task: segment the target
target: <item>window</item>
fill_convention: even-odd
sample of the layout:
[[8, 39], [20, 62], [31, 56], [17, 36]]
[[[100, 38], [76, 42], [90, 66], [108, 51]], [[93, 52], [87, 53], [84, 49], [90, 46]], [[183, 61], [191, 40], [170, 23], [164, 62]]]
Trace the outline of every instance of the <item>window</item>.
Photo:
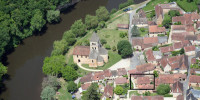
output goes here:
[[95, 49], [96, 51], [96, 46]]
[[92, 62], [93, 64], [93, 59]]
[[78, 58], [78, 55], [77, 56]]

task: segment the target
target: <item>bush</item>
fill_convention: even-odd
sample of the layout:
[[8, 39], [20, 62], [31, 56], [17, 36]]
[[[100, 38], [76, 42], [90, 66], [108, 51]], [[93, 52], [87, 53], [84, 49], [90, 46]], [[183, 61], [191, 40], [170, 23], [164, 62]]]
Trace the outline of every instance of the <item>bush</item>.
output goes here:
[[118, 84], [114, 90], [115, 94], [119, 95], [123, 94], [124, 89], [120, 86]]
[[151, 50], [155, 51], [159, 51], [159, 47], [157, 46], [155, 46], [151, 48], [153, 49]]
[[106, 44], [108, 42], [104, 39], [101, 39], [100, 41], [102, 45]]
[[118, 11], [117, 10], [116, 8], [115, 8], [113, 8], [110, 13], [113, 14]]
[[77, 89], [77, 84], [72, 81], [70, 81], [67, 86], [68, 92], [75, 92], [78, 88]]
[[105, 47], [108, 51], [109, 50], [111, 49], [110, 45], [106, 44]]
[[164, 95], [169, 93], [171, 89], [169, 85], [161, 84], [157, 87], [157, 89], [156, 90], [159, 95]]
[[145, 32], [145, 28], [140, 28], [141, 33], [142, 32]]
[[173, 95], [167, 94], [165, 94], [164, 97], [173, 97]]
[[126, 37], [127, 36], [127, 32], [120, 32], [119, 36], [122, 38]]
[[119, 9], [125, 8], [126, 7], [134, 3], [133, 0], [128, 0], [128, 1], [119, 5]]
[[112, 49], [114, 51], [116, 51], [116, 46], [113, 46]]

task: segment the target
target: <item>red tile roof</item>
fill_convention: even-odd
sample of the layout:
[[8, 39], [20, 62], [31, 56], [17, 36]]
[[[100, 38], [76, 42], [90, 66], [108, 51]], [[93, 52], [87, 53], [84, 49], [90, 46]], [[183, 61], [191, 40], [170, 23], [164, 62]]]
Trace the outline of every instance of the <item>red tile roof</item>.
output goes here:
[[73, 55], [80, 55], [85, 56], [89, 56], [90, 52], [90, 47], [88, 46], [76, 46], [73, 51]]
[[153, 64], [147, 63], [145, 64], [136, 66], [136, 70], [140, 72], [142, 72], [151, 71], [155, 69], [155, 66]]
[[86, 90], [90, 87], [91, 83], [83, 83], [85, 84], [81, 84], [81, 86], [82, 90]]
[[142, 100], [144, 99], [140, 96], [133, 96], [132, 95], [131, 100]]
[[162, 96], [134, 96], [134, 94], [131, 98], [131, 100], [164, 100], [164, 97]]
[[145, 53], [147, 58], [148, 63], [150, 61], [155, 61], [156, 60], [153, 54], [153, 53], [152, 49], [148, 49]]
[[177, 73], [179, 74], [160, 74], [158, 78], [156, 78], [155, 83], [156, 81], [156, 86], [160, 85], [161, 84], [172, 84], [179, 80], [179, 78], [185, 78], [186, 80], [186, 75], [184, 74]]
[[102, 80], [106, 77], [104, 77], [104, 72], [95, 72], [93, 76], [92, 75], [92, 79], [93, 81]]
[[172, 37], [171, 35], [172, 40], [180, 41], [184, 41], [185, 39], [185, 35], [180, 33], [172, 33]]
[[177, 100], [184, 100], [184, 96], [182, 95], [178, 95], [176, 99]]
[[175, 49], [179, 49], [183, 48], [183, 46], [182, 42], [177, 42], [173, 44], [173, 48]]
[[172, 22], [181, 22], [181, 24], [185, 24], [185, 17], [183, 16], [175, 16], [177, 17], [172, 17]]
[[193, 45], [189, 46], [185, 46], [184, 48], [185, 52], [195, 51], [195, 46]]
[[156, 25], [153, 25], [149, 26], [149, 32], [152, 33], [159, 33], [166, 32], [166, 31], [165, 27], [159, 27]]
[[158, 43], [158, 37], [144, 37], [143, 41], [145, 45], [146, 44], [149, 44]]
[[120, 68], [116, 69], [118, 70], [118, 76], [127, 75], [127, 72], [125, 68]]
[[190, 75], [189, 80], [190, 83], [200, 83], [200, 76], [194, 75]]
[[104, 91], [103, 95], [107, 97], [108, 98], [113, 96], [113, 87], [109, 86], [111, 85], [106, 85], [104, 89]]
[[191, 60], [191, 64], [195, 64], [196, 62], [196, 58], [192, 58]]
[[104, 70], [104, 75], [105, 77], [109, 77], [113, 75], [112, 74], [110, 70], [108, 69], [106, 70]]
[[117, 27], [120, 28], [128, 29], [129, 28], [129, 24], [117, 24]]
[[165, 53], [169, 52], [174, 51], [174, 50], [173, 46], [167, 46], [165, 47], [160, 47], [160, 51], [163, 53]]
[[154, 89], [154, 85], [152, 84], [145, 84], [147, 85], [142, 84], [144, 85], [138, 85], [138, 89]]
[[183, 83], [182, 83], [178, 81], [174, 83], [173, 86], [172, 91], [173, 89], [173, 93], [183, 93]]
[[172, 30], [185, 30], [185, 25], [172, 25]]
[[90, 74], [85, 75], [87, 76], [81, 77], [80, 82], [83, 83], [92, 81], [92, 73], [88, 73]]
[[127, 83], [127, 79], [124, 77], [119, 77], [115, 79], [115, 83], [118, 84], [123, 84]]
[[143, 76], [145, 77], [138, 77], [137, 80], [137, 84], [150, 84], [150, 78], [147, 76]]

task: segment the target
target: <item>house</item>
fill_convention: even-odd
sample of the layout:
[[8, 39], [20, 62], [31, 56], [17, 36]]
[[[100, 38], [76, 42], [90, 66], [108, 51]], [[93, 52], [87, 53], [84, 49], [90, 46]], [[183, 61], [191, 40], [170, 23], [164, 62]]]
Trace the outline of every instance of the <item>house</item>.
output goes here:
[[128, 30], [129, 28], [129, 24], [117, 24], [117, 28], [123, 30]]
[[162, 24], [162, 22], [164, 19], [164, 14], [166, 14], [171, 10], [178, 10], [181, 14], [185, 12], [179, 8], [175, 2], [172, 3], [166, 4], [159, 4], [155, 6], [156, 21], [156, 22], [158, 25]]
[[80, 82], [83, 83], [90, 83], [92, 80], [92, 73], [90, 73], [86, 75], [82, 77], [81, 76]]
[[171, 37], [172, 41], [170, 42], [180, 42], [185, 40], [185, 34], [187, 33], [184, 32], [182, 33], [172, 33]]
[[148, 27], [148, 18], [147, 20], [146, 15], [145, 13], [141, 8], [137, 14], [133, 16], [132, 25], [135, 25], [140, 28], [141, 27]]
[[125, 77], [119, 77], [115, 79], [115, 85], [122, 85], [129, 82], [128, 81]]
[[116, 79], [118, 77], [118, 73], [117, 70], [111, 70], [112, 75], [112, 79]]
[[[141, 84], [143, 85], [138, 85], [137, 88], [139, 89], [153, 89], [151, 90], [149, 90], [149, 92], [153, 92], [152, 91], [154, 89], [154, 85], [152, 84]], [[139, 91], [139, 93], [145, 93], [145, 91]]]
[[143, 76], [145, 77], [138, 77], [137, 80], [137, 85], [143, 85], [150, 84], [150, 78], [147, 76]]
[[188, 64], [188, 57], [184, 55], [178, 55], [180, 56], [168, 57], [162, 58], [160, 62], [161, 66], [162, 66], [165, 73], [169, 73], [171, 71], [174, 73], [181, 73], [185, 74], [183, 73], [187, 72]]
[[165, 47], [161, 47], [159, 48], [162, 54], [166, 55], [167, 56], [172, 53], [170, 52], [175, 50], [174, 49], [173, 46], [167, 46]]
[[127, 72], [125, 68], [119, 68], [117, 69], [118, 73], [118, 77], [119, 76], [127, 75]]
[[171, 31], [174, 33], [179, 33], [186, 32], [186, 26], [184, 25], [171, 25]]
[[189, 56], [194, 55], [195, 55], [196, 51], [195, 53], [195, 46], [193, 45], [189, 46], [185, 46], [184, 48], [185, 54]]
[[81, 84], [81, 88], [79, 88], [80, 93], [83, 93], [81, 92], [85, 91], [90, 87], [91, 83], [83, 83], [85, 84]]
[[145, 63], [147, 64], [144, 64], [136, 66], [136, 70], [139, 72], [148, 74], [153, 73], [154, 69], [155, 69], [155, 65], [154, 65], [150, 63]]
[[186, 35], [185, 39], [191, 41], [189, 42], [193, 45], [200, 45], [200, 34], [196, 34], [198, 35]]
[[158, 45], [163, 45], [168, 43], [168, 37], [166, 36], [158, 36]]
[[155, 80], [155, 85], [158, 86], [161, 84], [168, 84], [172, 87], [175, 82], [180, 81], [185, 81], [186, 79], [186, 74], [160, 74], [159, 77], [158, 76]]
[[152, 49], [148, 49], [145, 53], [147, 60], [148, 63], [153, 63], [151, 64], [157, 65], [157, 62], [155, 57], [154, 57]]
[[200, 98], [200, 90], [194, 90], [193, 88], [189, 88], [186, 92], [186, 100], [199, 100]]
[[104, 72], [102, 71], [98, 72], [94, 72], [92, 78], [92, 82], [96, 82], [103, 81], [105, 79], [104, 74]]
[[178, 95], [176, 99], [177, 100], [184, 100], [184, 96], [182, 95]]
[[145, 38], [141, 37], [135, 37], [133, 38], [132, 39], [132, 45], [134, 49], [139, 50], [146, 50], [153, 47], [154, 46], [158, 44], [158, 37], [143, 37]]
[[104, 89], [103, 95], [102, 96], [102, 100], [106, 100], [106, 98], [107, 98], [111, 99], [113, 96], [113, 87], [109, 86], [111, 85], [106, 85]]
[[194, 75], [190, 75], [189, 80], [190, 86], [192, 86], [197, 87], [195, 86], [199, 87], [200, 80], [200, 76]]
[[112, 79], [111, 75], [112, 77], [112, 73], [111, 70], [107, 69], [108, 70], [104, 70], [104, 75], [105, 79]]
[[153, 25], [149, 26], [149, 35], [148, 33], [149, 37], [156, 37], [160, 34], [166, 35], [164, 34], [166, 34], [166, 30], [165, 27], [158, 27], [158, 25]]
[[162, 96], [133, 96], [132, 95], [131, 100], [164, 100], [164, 97]]
[[97, 34], [95, 33], [94, 32], [90, 40], [90, 46], [77, 46], [74, 48], [73, 55], [73, 59], [74, 63], [87, 64], [89, 64], [89, 67], [92, 67], [103, 66], [105, 62], [106, 64], [108, 61], [108, 51], [104, 48], [102, 46], [100, 42], [100, 40]]
[[183, 88], [183, 83], [182, 83], [179, 81], [178, 81], [174, 83], [172, 89], [173, 97], [177, 97], [179, 95], [183, 95], [183, 91], [184, 93]]
[[161, 59], [163, 55], [162, 55], [161, 51], [153, 51], [153, 54], [155, 58], [157, 61]]

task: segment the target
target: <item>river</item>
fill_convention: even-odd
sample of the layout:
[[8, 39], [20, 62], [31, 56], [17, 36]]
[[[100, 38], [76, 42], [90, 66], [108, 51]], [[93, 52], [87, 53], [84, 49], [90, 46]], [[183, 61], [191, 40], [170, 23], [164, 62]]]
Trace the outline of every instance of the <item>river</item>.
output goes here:
[[[50, 56], [51, 52], [53, 48], [53, 43], [55, 40], [59, 40], [61, 39], [64, 32], [69, 29], [72, 24], [73, 24], [75, 20], [82, 18], [83, 20], [86, 15], [86, 14], [90, 14], [94, 15], [95, 14], [95, 10], [100, 6], [106, 6], [109, 11], [113, 8], [117, 8], [119, 4], [126, 1], [127, 0], [82, 0], [82, 1], [73, 6], [68, 9], [67, 9], [61, 14], [61, 18], [62, 20], [60, 23], [56, 24], [47, 24], [45, 32], [41, 32], [40, 35], [34, 36], [32, 36], [23, 40], [23, 44], [19, 45], [15, 50], [6, 57], [6, 63], [7, 61], [9, 79], [3, 82], [6, 86], [6, 90], [0, 95], [0, 98], [4, 98], [1, 100], [40, 100], [41, 84], [44, 74], [42, 73], [42, 69], [43, 61], [46, 56]], [[136, 2], [140, 2], [145, 0], [136, 0]]]

